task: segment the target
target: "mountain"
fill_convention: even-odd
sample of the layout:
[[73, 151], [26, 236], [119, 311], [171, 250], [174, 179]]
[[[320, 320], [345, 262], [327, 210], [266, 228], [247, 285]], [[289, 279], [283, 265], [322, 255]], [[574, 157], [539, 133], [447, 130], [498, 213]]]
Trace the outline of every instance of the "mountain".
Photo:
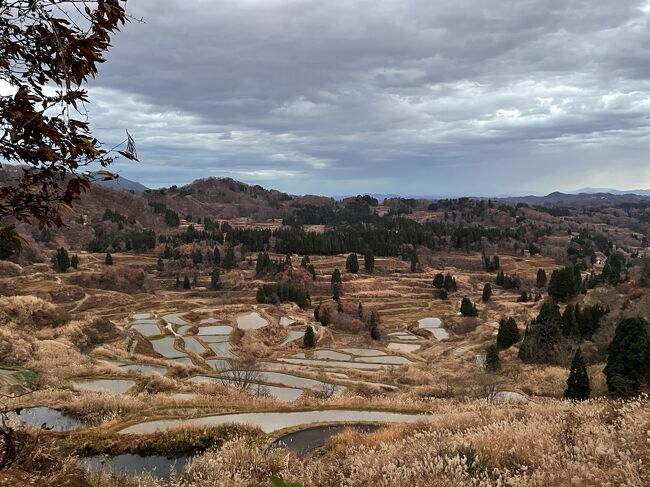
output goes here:
[[147, 190], [148, 188], [140, 183], [128, 179], [120, 176], [115, 179], [111, 180], [98, 180], [94, 183], [96, 184], [114, 189], [116, 189], [128, 191], [132, 191], [137, 193], [141, 193]]
[[588, 194], [603, 193], [607, 193], [615, 195], [627, 195], [631, 194], [645, 196], [650, 196], [650, 189], [640, 189], [624, 190], [620, 190], [609, 188], [596, 188], [586, 187], [572, 192], [570, 193], [575, 194]]

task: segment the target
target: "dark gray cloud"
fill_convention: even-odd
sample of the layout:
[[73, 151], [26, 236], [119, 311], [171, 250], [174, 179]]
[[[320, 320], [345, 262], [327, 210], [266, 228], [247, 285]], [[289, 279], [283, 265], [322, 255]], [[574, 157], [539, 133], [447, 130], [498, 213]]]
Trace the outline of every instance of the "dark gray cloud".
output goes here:
[[153, 186], [188, 182], [197, 177], [222, 175], [298, 193], [398, 192], [404, 194], [494, 194], [567, 190], [585, 186], [650, 187], [650, 166], [647, 162], [650, 121], [650, 2], [625, 0], [520, 0], [487, 2], [476, 0], [412, 0], [364, 1], [252, 0], [188, 1], [132, 0], [127, 5], [133, 17], [143, 17], [146, 23], [131, 23], [116, 38], [109, 59], [92, 87], [94, 124], [106, 140], [116, 141], [125, 126], [135, 135], [143, 163], [135, 165], [118, 164], [123, 175]]

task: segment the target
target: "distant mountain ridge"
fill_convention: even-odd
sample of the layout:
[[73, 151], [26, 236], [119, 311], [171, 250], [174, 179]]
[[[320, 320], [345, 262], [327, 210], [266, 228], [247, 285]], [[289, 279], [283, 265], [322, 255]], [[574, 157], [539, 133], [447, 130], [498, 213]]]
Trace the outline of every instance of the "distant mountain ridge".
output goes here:
[[650, 189], [640, 189], [624, 190], [620, 190], [609, 188], [596, 188], [587, 187], [574, 191], [570, 192], [573, 194], [585, 194], [606, 193], [616, 195], [633, 195], [650, 196]]
[[129, 191], [133, 191], [137, 193], [141, 193], [149, 189], [141, 183], [127, 179], [118, 175], [117, 179], [107, 180], [103, 180], [99, 179], [94, 183], [97, 184], [114, 189]]

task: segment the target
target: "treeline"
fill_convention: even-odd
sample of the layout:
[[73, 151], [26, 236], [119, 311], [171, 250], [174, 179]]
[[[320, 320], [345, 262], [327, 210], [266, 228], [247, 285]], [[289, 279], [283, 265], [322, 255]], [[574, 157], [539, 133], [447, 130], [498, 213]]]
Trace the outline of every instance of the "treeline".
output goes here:
[[164, 203], [155, 201], [149, 201], [149, 205], [153, 210], [155, 214], [162, 214], [164, 218], [166, 224], [171, 227], [178, 227], [180, 224], [180, 218], [176, 212], [168, 208]]
[[256, 298], [257, 302], [262, 304], [266, 303], [275, 304], [286, 302], [293, 302], [303, 309], [307, 308], [311, 302], [310, 294], [303, 288], [287, 283], [273, 283], [271, 284], [265, 284], [259, 287], [257, 291]]
[[442, 248], [479, 249], [484, 240], [494, 243], [518, 237], [516, 232], [478, 226], [464, 227], [432, 222], [421, 224], [409, 220], [399, 219], [404, 225], [400, 227], [394, 222], [386, 227], [374, 228], [353, 228], [342, 230], [334, 229], [321, 233], [305, 231], [299, 228], [287, 228], [275, 230], [263, 229], [232, 229], [226, 236], [226, 240], [233, 245], [244, 244], [249, 250], [258, 251], [269, 250], [272, 238], [276, 252], [284, 254], [291, 253], [329, 255], [349, 252], [364, 253], [369, 247], [377, 256], [400, 256], [404, 246], [424, 246], [433, 250]]
[[109, 251], [129, 251], [144, 252], [154, 250], [156, 243], [156, 233], [152, 230], [136, 230], [120, 235], [109, 235], [100, 227], [94, 227], [95, 237], [88, 243], [88, 251], [96, 253]]
[[546, 302], [542, 306], [538, 315], [530, 324], [527, 329], [519, 350], [519, 357], [522, 361], [532, 363], [554, 363], [558, 361], [558, 354], [564, 341], [570, 339], [578, 342], [591, 338], [598, 329], [602, 319], [610, 310], [597, 304], [592, 306], [567, 306], [562, 314], [558, 305]]
[[291, 267], [291, 260], [289, 256], [284, 259], [277, 259], [275, 260], [271, 259], [268, 253], [264, 252], [265, 253], [259, 253], [257, 257], [256, 268], [256, 276], [272, 276], [278, 274]]

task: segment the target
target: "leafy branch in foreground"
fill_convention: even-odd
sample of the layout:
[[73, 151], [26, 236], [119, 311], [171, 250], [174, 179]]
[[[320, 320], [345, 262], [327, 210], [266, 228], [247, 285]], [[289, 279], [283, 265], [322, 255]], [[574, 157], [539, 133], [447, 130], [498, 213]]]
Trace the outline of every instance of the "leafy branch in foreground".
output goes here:
[[[138, 160], [132, 136], [127, 133], [125, 141], [107, 150], [92, 134], [85, 106], [89, 101], [87, 91], [81, 87], [98, 72], [98, 65], [105, 61], [103, 55], [109, 49], [111, 36], [129, 20], [124, 9], [125, 1], [113, 0], [80, 1], [70, 0], [16, 0], [2, 3], [0, 10], [0, 81], [9, 86], [10, 94], [0, 97], [0, 122], [3, 134], [0, 138], [0, 159], [20, 166], [14, 171], [9, 171], [0, 185], [0, 221], [9, 218], [29, 223], [36, 220], [41, 228], [48, 226], [63, 226], [60, 210], [68, 207], [89, 189], [94, 174], [82, 169], [91, 164], [107, 168], [112, 162], [115, 152], [130, 160]], [[5, 222], [2, 239], [10, 239], [16, 232]], [[105, 169], [98, 173], [101, 178], [110, 179], [116, 177]], [[125, 144], [126, 150], [117, 150]]]

